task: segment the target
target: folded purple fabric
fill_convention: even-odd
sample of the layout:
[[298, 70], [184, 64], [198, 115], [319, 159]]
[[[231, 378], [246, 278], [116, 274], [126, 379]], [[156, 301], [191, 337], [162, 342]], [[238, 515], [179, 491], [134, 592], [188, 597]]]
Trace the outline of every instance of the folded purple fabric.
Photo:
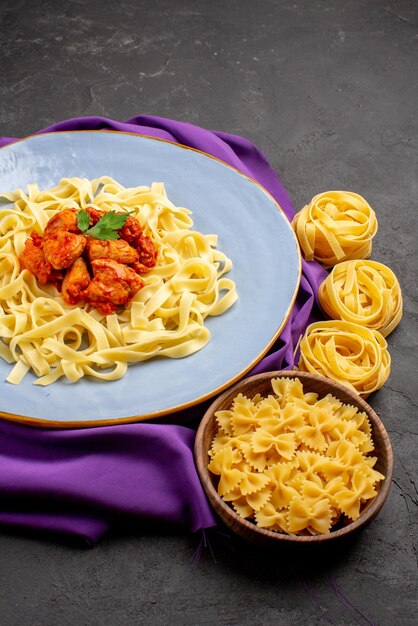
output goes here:
[[145, 521], [160, 521], [170, 524], [184, 524], [191, 532], [214, 525], [213, 517], [202, 491], [194, 464], [192, 450], [195, 431], [184, 426], [147, 424], [114, 426], [75, 430], [40, 430], [0, 420], [0, 491], [2, 500], [0, 518], [3, 523], [54, 530], [83, 536], [89, 542], [94, 543], [121, 514], [128, 518], [140, 518]]
[[[108, 530], [123, 520], [150, 520], [183, 527], [193, 531], [216, 525], [202, 489], [193, 462], [194, 430], [175, 424], [137, 424], [70, 430], [37, 429], [0, 420], [0, 524], [32, 528], [83, 537], [91, 546]], [[292, 204], [280, 181], [261, 152], [250, 142], [242, 137], [203, 129], [187, 123], [144, 115], [122, 122], [100, 117], [77, 118], [60, 122], [39, 132], [106, 129], [144, 134], [180, 143], [206, 152], [228, 163], [261, 183], [276, 199], [290, 220], [294, 214]], [[300, 289], [289, 321], [272, 350], [249, 374], [292, 367], [294, 363], [294, 349], [306, 326], [320, 314], [316, 307], [318, 287], [327, 274], [316, 262], [303, 262]], [[0, 146], [10, 143], [13, 138], [0, 138]], [[181, 424], [182, 414], [176, 414], [172, 419]]]

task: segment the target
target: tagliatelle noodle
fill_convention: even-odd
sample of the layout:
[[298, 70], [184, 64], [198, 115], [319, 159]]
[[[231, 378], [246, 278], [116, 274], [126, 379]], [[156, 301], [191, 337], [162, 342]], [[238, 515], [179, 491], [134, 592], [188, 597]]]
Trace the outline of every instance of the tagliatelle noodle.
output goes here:
[[403, 308], [401, 288], [395, 274], [385, 265], [374, 261], [366, 260], [353, 260], [340, 263], [335, 266], [327, 278], [320, 286], [318, 293], [320, 303], [325, 312], [332, 318], [360, 324], [379, 331], [383, 336], [387, 336], [398, 324], [401, 320]]
[[[64, 376], [73, 383], [87, 374], [104, 380], [117, 380], [125, 374], [129, 363], [144, 361], [158, 355], [173, 358], [182, 358], [203, 348], [210, 339], [210, 332], [204, 324], [205, 317], [223, 314], [238, 299], [234, 282], [225, 276], [233, 266], [231, 260], [217, 248], [217, 236], [212, 234], [206, 235], [192, 230], [191, 211], [171, 204], [162, 183], [154, 183], [149, 187], [125, 188], [110, 177], [105, 176], [94, 180], [75, 178], [62, 179], [56, 187], [43, 191], [35, 184], [28, 185], [27, 194], [21, 189], [0, 196], [13, 204], [0, 211], [0, 356], [9, 363], [16, 363], [6, 380], [17, 385], [28, 371], [34, 372], [38, 378], [34, 384], [49, 385]], [[141, 224], [145, 235], [151, 237], [158, 251], [157, 265], [144, 275], [145, 285], [122, 312], [106, 316], [89, 305], [83, 307], [67, 305], [53, 285], [39, 286], [34, 276], [27, 270], [21, 271], [18, 259], [32, 230], [42, 234], [49, 219], [64, 209], [83, 209], [89, 205], [101, 211], [130, 212]]]
[[274, 531], [295, 534], [323, 534], [329, 532], [342, 515], [352, 520], [359, 518], [363, 504], [377, 495], [375, 485], [385, 477], [374, 469], [376, 458], [368, 455], [374, 448], [368, 416], [351, 405], [344, 404], [331, 395], [318, 399], [317, 394], [304, 393], [300, 379], [279, 378], [271, 380], [272, 394], [265, 398], [258, 396], [251, 399], [240, 394], [235, 397], [230, 409], [215, 413], [218, 429], [209, 452], [210, 460], [208, 468], [213, 474], [219, 476], [218, 493], [241, 517], [252, 520], [259, 526]]
[[377, 231], [377, 222], [375, 213], [365, 199], [357, 193], [342, 191], [328, 191], [317, 195], [294, 217], [292, 224], [306, 260], [316, 260], [328, 267], [347, 260], [368, 258], [371, 254], [372, 248], [372, 239]]
[[378, 331], [364, 327], [358, 324], [337, 320], [312, 323], [307, 329], [300, 343], [300, 358], [298, 366], [300, 370], [319, 374], [340, 382], [364, 397], [381, 388], [389, 376], [391, 359], [387, 347], [387, 342]]

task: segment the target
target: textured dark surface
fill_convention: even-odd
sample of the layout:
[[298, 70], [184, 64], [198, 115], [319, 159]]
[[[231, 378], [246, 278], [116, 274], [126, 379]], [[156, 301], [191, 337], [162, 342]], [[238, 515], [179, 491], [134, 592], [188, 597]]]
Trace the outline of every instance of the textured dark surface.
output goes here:
[[243, 135], [256, 142], [279, 172], [298, 209], [316, 193], [331, 188], [351, 189], [365, 196], [378, 213], [379, 231], [374, 244], [373, 258], [389, 265], [399, 276], [405, 296], [404, 320], [388, 339], [393, 362], [391, 380], [369, 400], [390, 432], [395, 454], [395, 478], [388, 502], [377, 519], [351, 543], [313, 554], [264, 553], [222, 535], [210, 539], [214, 555], [206, 548], [196, 568], [191, 566], [196, 539], [156, 529], [131, 529], [105, 539], [92, 552], [67, 541], [1, 530], [0, 537], [0, 621], [1, 625], [131, 624], [320, 625], [377, 624], [391, 626], [408, 626], [416, 623], [416, 514], [417, 358], [417, 184], [418, 20], [416, 0], [276, 1], [165, 0], [156, 2], [95, 0], [66, 2], [3, 0], [0, 5], [0, 135], [24, 136], [60, 119], [82, 115], [103, 115], [123, 120], [141, 113], [161, 115]]

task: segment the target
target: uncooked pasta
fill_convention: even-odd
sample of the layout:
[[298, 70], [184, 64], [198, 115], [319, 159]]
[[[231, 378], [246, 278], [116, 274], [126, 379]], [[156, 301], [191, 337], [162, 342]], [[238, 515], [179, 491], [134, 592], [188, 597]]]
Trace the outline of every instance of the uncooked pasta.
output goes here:
[[387, 336], [400, 322], [403, 310], [401, 289], [395, 274], [384, 264], [369, 260], [353, 260], [340, 263], [334, 267], [327, 279], [321, 284], [318, 293], [320, 303], [325, 312], [333, 319], [338, 319], [359, 324], [379, 331], [383, 336]]
[[343, 403], [330, 394], [320, 399], [316, 393], [305, 393], [300, 379], [278, 378], [271, 381], [271, 393], [266, 397], [256, 396], [251, 399], [240, 393], [233, 400], [230, 407], [215, 414], [218, 430], [212, 442], [208, 468], [218, 478], [217, 489], [219, 496], [231, 506], [237, 514], [266, 529], [283, 533], [312, 535], [329, 533], [341, 518], [356, 520], [361, 513], [363, 505], [377, 495], [377, 486], [384, 476], [373, 468], [378, 458], [370, 455], [374, 449], [370, 425], [366, 414], [353, 406]]
[[292, 223], [300, 244], [305, 259], [309, 261], [316, 260], [328, 267], [347, 260], [368, 258], [371, 254], [372, 248], [372, 239], [377, 231], [377, 219], [374, 211], [363, 197], [356, 193], [344, 191], [328, 191], [317, 195], [301, 211], [297, 213]]

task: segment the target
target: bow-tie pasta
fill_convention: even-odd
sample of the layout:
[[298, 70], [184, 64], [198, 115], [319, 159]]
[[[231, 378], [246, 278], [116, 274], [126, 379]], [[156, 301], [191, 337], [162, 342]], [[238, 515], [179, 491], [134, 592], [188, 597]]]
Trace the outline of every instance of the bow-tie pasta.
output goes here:
[[317, 195], [295, 217], [292, 224], [297, 236], [305, 258], [309, 261], [316, 260], [329, 267], [346, 260], [367, 258], [371, 255], [372, 245], [372, 239], [377, 231], [377, 222], [375, 213], [365, 199], [356, 193], [344, 191], [328, 191]]
[[377, 494], [376, 485], [385, 477], [374, 469], [377, 458], [368, 455], [374, 448], [367, 415], [353, 406], [344, 404], [331, 395], [319, 399], [316, 393], [304, 393], [300, 379], [279, 378], [272, 380], [272, 393], [264, 399], [258, 395], [251, 399], [239, 394], [233, 401], [230, 409], [215, 413], [218, 426], [210, 451], [209, 470], [219, 478], [217, 487], [219, 495], [230, 504], [237, 514], [252, 521], [259, 526], [274, 531], [291, 534], [320, 534], [329, 533], [342, 516], [355, 521], [359, 516], [363, 505]]

